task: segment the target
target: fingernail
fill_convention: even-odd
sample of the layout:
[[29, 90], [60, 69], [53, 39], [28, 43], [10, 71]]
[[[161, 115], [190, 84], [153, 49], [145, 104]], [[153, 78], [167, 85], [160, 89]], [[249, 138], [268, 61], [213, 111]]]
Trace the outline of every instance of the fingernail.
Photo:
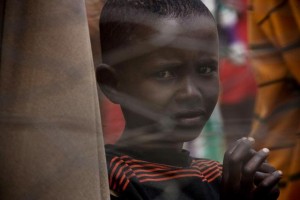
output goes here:
[[271, 151], [267, 148], [263, 148], [262, 151], [266, 153], [269, 153]]
[[283, 175], [283, 172], [280, 170], [275, 171], [281, 176]]
[[248, 137], [247, 139], [252, 143], [256, 142], [254, 141], [256, 140], [252, 137]]

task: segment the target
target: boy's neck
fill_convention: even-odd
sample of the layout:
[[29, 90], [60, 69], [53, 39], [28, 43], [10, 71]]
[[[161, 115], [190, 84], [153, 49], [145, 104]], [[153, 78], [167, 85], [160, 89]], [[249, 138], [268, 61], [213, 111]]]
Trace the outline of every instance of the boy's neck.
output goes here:
[[192, 159], [189, 155], [190, 153], [187, 151], [183, 149], [174, 149], [166, 147], [158, 147], [156, 148], [144, 146], [137, 145], [139, 146], [124, 146], [118, 144], [118, 143], [114, 145], [107, 145], [106, 148], [109, 148], [117, 150], [117, 152], [121, 152], [123, 154], [131, 157], [135, 159], [155, 163], [163, 164], [178, 167], [186, 167], [190, 166]]

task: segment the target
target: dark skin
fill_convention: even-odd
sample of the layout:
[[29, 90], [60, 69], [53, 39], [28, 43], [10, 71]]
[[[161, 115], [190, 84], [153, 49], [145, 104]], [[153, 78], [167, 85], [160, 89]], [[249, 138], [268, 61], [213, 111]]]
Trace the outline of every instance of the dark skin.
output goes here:
[[[136, 57], [116, 62], [117, 56], [113, 59], [104, 56], [103, 60], [108, 65], [101, 65], [97, 70], [97, 79], [103, 91], [110, 100], [121, 105], [126, 122], [126, 128], [118, 144], [127, 145], [139, 144], [145, 148], [153, 148], [157, 147], [177, 150], [181, 149], [184, 142], [196, 139], [212, 112], [217, 101], [219, 92], [218, 55], [218, 38], [215, 23], [211, 17], [205, 16], [193, 16], [189, 18], [172, 18], [155, 20], [148, 27], [136, 25], [137, 29], [129, 45], [142, 47], [149, 50]], [[268, 149], [256, 151], [252, 149], [253, 139], [243, 138], [234, 143], [226, 152], [224, 157], [221, 199], [241, 199], [249, 200], [263, 199], [273, 200], [277, 199], [279, 192], [276, 186], [280, 179], [282, 174], [267, 163]], [[144, 38], [155, 38], [159, 40], [144, 40]], [[144, 137], [136, 137], [137, 132], [142, 135]]]

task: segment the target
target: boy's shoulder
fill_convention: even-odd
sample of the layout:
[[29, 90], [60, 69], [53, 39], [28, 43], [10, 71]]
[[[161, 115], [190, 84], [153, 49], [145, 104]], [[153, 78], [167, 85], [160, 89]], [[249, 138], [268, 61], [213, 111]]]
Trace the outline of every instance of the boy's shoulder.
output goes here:
[[122, 155], [121, 151], [117, 150], [119, 149], [114, 146], [116, 145], [107, 144], [106, 143], [105, 148], [106, 157], [116, 156], [120, 156]]
[[210, 182], [214, 180], [222, 175], [222, 164], [216, 161], [208, 159], [203, 158], [199, 158], [189, 157], [190, 163], [184, 167], [181, 167], [165, 164], [158, 162], [152, 162], [146, 159], [142, 159], [139, 157], [132, 156], [135, 155], [127, 149], [121, 148], [115, 145], [105, 145], [107, 163], [109, 171], [115, 168], [119, 168], [121, 165], [125, 169], [130, 168], [133, 172], [137, 169], [142, 169], [146, 171], [150, 170], [152, 173], [152, 170], [162, 170], [160, 171], [174, 170], [178, 171], [183, 170], [188, 170], [188, 173], [195, 172], [201, 175], [204, 181]]
[[221, 169], [222, 169], [222, 164], [220, 162], [213, 160], [205, 158], [197, 158], [193, 157], [191, 158], [192, 160], [191, 166], [196, 165], [211, 166], [215, 166]]
[[206, 182], [211, 182], [222, 177], [222, 171], [223, 167], [221, 163], [217, 161], [204, 158], [193, 158], [192, 160], [191, 167], [189, 168], [193, 168], [198, 170], [203, 176], [203, 180], [208, 181]]
[[146, 159], [142, 159], [140, 154], [133, 149], [121, 147], [116, 145], [105, 145], [105, 150], [107, 163], [109, 170], [114, 164], [121, 165], [125, 165], [129, 168], [132, 164], [134, 166], [132, 167], [140, 166], [138, 167], [143, 167], [147, 166], [151, 164], [154, 166], [155, 165], [163, 167], [173, 167], [168, 165], [158, 163], [154, 163]]
[[[116, 145], [112, 145], [108, 144], [110, 145], [105, 145], [105, 149], [107, 161], [112, 161], [110, 160], [118, 158], [125, 161], [127, 160], [131, 160], [147, 162], [148, 161], [143, 161], [143, 159], [137, 158], [134, 156], [132, 155], [136, 155], [136, 153], [134, 149], [123, 148]], [[222, 164], [217, 161], [204, 158], [189, 157], [190, 161], [191, 159], [190, 166], [190, 167], [195, 166], [215, 166], [219, 168], [222, 168]]]
[[222, 170], [222, 164], [219, 162], [218, 161], [207, 158], [201, 158], [195, 157], [191, 157], [192, 163], [191, 161], [191, 166], [198, 165], [210, 167], [215, 167]]

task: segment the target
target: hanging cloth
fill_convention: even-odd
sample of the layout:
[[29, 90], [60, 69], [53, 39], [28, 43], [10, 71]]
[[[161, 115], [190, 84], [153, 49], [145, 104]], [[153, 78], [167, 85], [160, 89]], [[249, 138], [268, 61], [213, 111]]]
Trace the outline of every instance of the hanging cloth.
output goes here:
[[249, 8], [249, 40], [253, 67], [258, 87], [258, 92], [255, 111], [256, 117], [254, 122], [252, 134], [256, 139], [258, 148], [267, 147], [272, 150], [268, 161], [277, 168], [283, 170], [283, 179], [280, 185], [281, 189], [280, 200], [290, 200], [299, 199], [300, 195], [300, 95], [300, 69], [299, 65], [300, 61], [300, 0], [275, 0], [269, 1], [251, 0]]
[[34, 199], [51, 200], [55, 199], [68, 200], [109, 200], [109, 193], [102, 135], [101, 124], [94, 69], [84, 0], [53, 0], [49, 1], [41, 0], [10, 0], [0, 7], [1, 13], [2, 35], [0, 79], [0, 180], [1, 187], [0, 200]]

